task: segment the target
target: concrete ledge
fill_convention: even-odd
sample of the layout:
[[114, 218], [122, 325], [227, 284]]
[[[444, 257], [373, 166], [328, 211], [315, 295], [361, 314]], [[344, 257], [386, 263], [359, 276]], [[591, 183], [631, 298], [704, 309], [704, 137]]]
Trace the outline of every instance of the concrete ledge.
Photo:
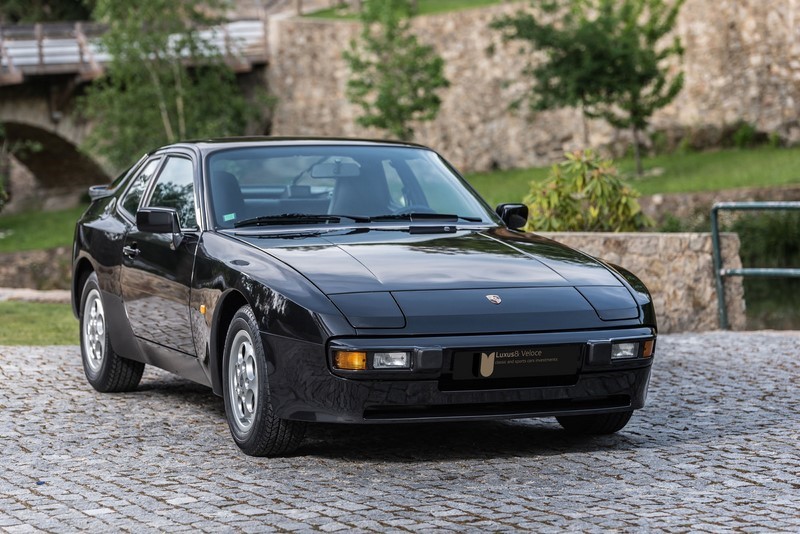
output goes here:
[[[542, 235], [629, 270], [642, 279], [652, 293], [661, 333], [718, 330], [718, 307], [714, 275], [711, 233], [542, 233]], [[728, 314], [732, 329], [742, 330], [746, 327], [744, 292], [741, 277], [726, 279], [725, 286]], [[723, 261], [726, 268], [740, 268], [739, 239], [736, 233], [724, 233], [721, 237]]]

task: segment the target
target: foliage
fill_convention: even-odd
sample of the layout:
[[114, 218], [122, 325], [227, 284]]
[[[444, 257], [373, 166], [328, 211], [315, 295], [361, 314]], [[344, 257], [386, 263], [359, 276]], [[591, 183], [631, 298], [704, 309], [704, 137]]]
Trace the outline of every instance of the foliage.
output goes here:
[[363, 113], [356, 121], [363, 126], [383, 129], [400, 139], [407, 140], [414, 136], [410, 121], [430, 121], [437, 115], [441, 102], [436, 90], [447, 87], [449, 83], [443, 73], [444, 60], [437, 55], [432, 47], [419, 44], [416, 38], [410, 31], [410, 18], [414, 14], [411, 0], [387, 0], [379, 2], [365, 2], [360, 16], [362, 29], [359, 42], [353, 41], [350, 50], [343, 53], [351, 72], [347, 87], [347, 96], [350, 101], [361, 107]]
[[0, 5], [0, 22], [17, 23], [47, 22], [60, 21], [79, 21], [88, 19], [91, 9], [92, 0], [4, 0]]
[[[726, 230], [736, 232], [740, 239], [740, 255], [743, 267], [754, 267], [800, 268], [800, 212], [767, 212], [754, 214], [750, 213], [736, 218]], [[744, 284], [749, 328], [788, 328], [797, 329], [800, 325], [800, 278], [772, 278], [766, 279], [745, 277]]]
[[208, 15], [223, 6], [220, 0], [139, 0], [135, 2], [121, 2], [114, 0], [97, 0], [93, 14], [95, 19], [108, 25], [108, 31], [102, 36], [102, 44], [112, 57], [106, 76], [88, 88], [83, 107], [88, 117], [96, 123], [89, 136], [86, 146], [89, 150], [104, 155], [114, 164], [122, 166], [150, 149], [184, 139], [243, 134], [245, 122], [246, 101], [237, 85], [234, 74], [224, 62], [222, 56], [198, 30], [219, 21]]
[[743, 215], [735, 219], [726, 230], [738, 233], [740, 237], [740, 255], [743, 265], [750, 267], [765, 267], [800, 268], [800, 212], [795, 211], [785, 212], [771, 212]]
[[616, 232], [640, 230], [652, 225], [652, 221], [642, 212], [637, 199], [639, 194], [619, 179], [610, 159], [605, 161], [590, 149], [566, 154], [566, 160], [553, 166], [547, 180], [531, 182], [531, 191], [524, 201], [529, 207], [529, 220], [526, 230], [533, 231], [611, 231]]
[[11, 169], [11, 157], [28, 152], [38, 152], [43, 149], [40, 143], [27, 140], [22, 140], [10, 141], [5, 134], [5, 130], [0, 123], [0, 212], [10, 199], [10, 194], [7, 187], [10, 179]]
[[54, 345], [79, 345], [79, 338], [77, 322], [73, 315], [70, 304], [39, 303], [8, 301], [0, 302], [0, 344], [7, 345], [41, 346]]
[[[416, 15], [423, 15], [435, 14], [455, 11], [498, 4], [508, 0], [416, 0]], [[352, 2], [351, 5], [343, 4], [311, 13], [306, 16], [317, 18], [340, 19], [351, 19], [357, 17], [357, 13], [352, 7]]]
[[616, 128], [630, 128], [633, 134], [638, 174], [642, 174], [639, 153], [639, 132], [645, 129], [652, 114], [672, 101], [683, 87], [683, 73], [669, 77], [669, 61], [684, 52], [677, 36], [667, 45], [662, 45], [674, 27], [679, 10], [685, 0], [675, 0], [671, 6], [664, 0], [549, 0], [542, 4], [544, 16], [538, 17], [527, 11], [495, 20], [491, 26], [504, 31], [504, 38], [528, 41], [536, 53], [544, 52], [547, 59], [536, 64], [531, 63], [525, 72], [534, 79], [534, 87], [528, 96], [532, 109], [537, 110], [579, 105], [586, 117], [604, 119]]
[[758, 132], [755, 126], [745, 121], [741, 121], [733, 133], [732, 138], [733, 145], [738, 148], [744, 148], [754, 146], [757, 140]]

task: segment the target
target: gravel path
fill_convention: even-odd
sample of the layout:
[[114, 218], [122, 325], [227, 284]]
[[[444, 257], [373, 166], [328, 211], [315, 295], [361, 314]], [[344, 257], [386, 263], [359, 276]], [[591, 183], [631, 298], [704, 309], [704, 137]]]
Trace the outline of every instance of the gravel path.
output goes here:
[[647, 406], [616, 436], [582, 439], [566, 435], [552, 420], [522, 420], [489, 423], [382, 426], [316, 425], [295, 457], [261, 460], [241, 455], [229, 437], [221, 400], [204, 388], [149, 367], [138, 392], [110, 395], [93, 392], [82, 375], [78, 347], [0, 347], [0, 445], [3, 455], [0, 477], [0, 531], [207, 531], [337, 530], [448, 531], [524, 530], [541, 532], [584, 531], [800, 531], [800, 372], [796, 363], [800, 347], [800, 333], [712, 333], [661, 336]]

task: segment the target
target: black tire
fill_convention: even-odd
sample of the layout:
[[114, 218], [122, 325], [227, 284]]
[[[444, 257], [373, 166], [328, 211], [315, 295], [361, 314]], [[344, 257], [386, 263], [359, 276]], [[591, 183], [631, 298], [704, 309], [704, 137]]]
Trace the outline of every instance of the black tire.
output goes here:
[[236, 312], [227, 332], [222, 370], [223, 395], [227, 421], [234, 441], [245, 454], [252, 456], [280, 456], [293, 452], [300, 444], [305, 433], [306, 423], [281, 419], [275, 416], [269, 385], [265, 353], [254, 314], [249, 306], [244, 306]]
[[631, 418], [633, 411], [629, 411], [599, 414], [574, 416], [566, 416], [556, 417], [559, 424], [570, 433], [588, 435], [596, 435], [611, 434], [623, 429]]
[[121, 357], [114, 352], [106, 324], [104, 308], [96, 274], [93, 272], [87, 279], [82, 289], [80, 312], [80, 338], [83, 367], [87, 380], [98, 392], [123, 392], [135, 390], [141, 379], [146, 364]]

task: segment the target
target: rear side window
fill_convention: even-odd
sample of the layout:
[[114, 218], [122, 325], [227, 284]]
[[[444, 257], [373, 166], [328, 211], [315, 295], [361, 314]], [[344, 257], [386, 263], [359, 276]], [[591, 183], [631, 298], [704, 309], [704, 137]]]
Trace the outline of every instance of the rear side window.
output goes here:
[[156, 181], [155, 187], [148, 203], [149, 207], [160, 207], [173, 208], [177, 210], [180, 223], [182, 228], [196, 228], [197, 224], [195, 208], [193, 169], [191, 160], [181, 157], [171, 156], [167, 160]]
[[133, 180], [131, 184], [122, 199], [121, 204], [122, 209], [134, 218], [140, 202], [149, 181], [157, 169], [160, 158], [156, 158], [148, 162], [137, 176]]

